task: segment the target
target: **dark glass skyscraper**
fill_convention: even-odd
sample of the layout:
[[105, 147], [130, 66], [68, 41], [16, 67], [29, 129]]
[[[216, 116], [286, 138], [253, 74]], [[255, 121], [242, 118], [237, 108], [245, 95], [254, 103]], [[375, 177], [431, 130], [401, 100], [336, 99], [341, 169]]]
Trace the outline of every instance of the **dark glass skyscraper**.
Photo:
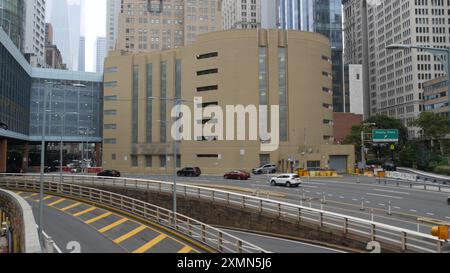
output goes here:
[[344, 105], [343, 64], [342, 12], [341, 5], [341, 0], [278, 0], [278, 26], [283, 29], [290, 29], [321, 33], [331, 40], [332, 50], [333, 74], [334, 112], [344, 112]]

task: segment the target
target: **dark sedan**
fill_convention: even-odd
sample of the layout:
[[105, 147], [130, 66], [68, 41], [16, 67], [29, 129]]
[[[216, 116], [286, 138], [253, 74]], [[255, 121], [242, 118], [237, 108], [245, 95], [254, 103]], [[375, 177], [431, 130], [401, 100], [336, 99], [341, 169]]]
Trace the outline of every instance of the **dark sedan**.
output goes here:
[[201, 172], [200, 168], [196, 167], [187, 167], [177, 172], [178, 177], [179, 176], [192, 177], [197, 177], [201, 175]]
[[245, 180], [248, 180], [250, 178], [250, 174], [246, 172], [242, 171], [234, 171], [227, 173], [224, 175], [224, 179]]
[[119, 171], [113, 170], [105, 170], [105, 171], [98, 173], [97, 176], [108, 177], [121, 177], [121, 173]]

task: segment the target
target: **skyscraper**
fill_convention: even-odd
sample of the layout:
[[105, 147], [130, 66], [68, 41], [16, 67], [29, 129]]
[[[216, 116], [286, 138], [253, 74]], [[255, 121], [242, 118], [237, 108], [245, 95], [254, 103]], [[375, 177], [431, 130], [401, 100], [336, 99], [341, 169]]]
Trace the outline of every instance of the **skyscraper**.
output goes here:
[[79, 53], [79, 49], [81, 22], [81, 5], [79, 1], [77, 2], [73, 2], [68, 5], [69, 17], [70, 39], [70, 43], [72, 63], [72, 70], [78, 70]]
[[103, 73], [104, 61], [107, 55], [107, 41], [105, 37], [97, 37], [96, 44], [96, 59], [95, 57], [96, 63], [96, 72], [99, 73]]
[[257, 28], [261, 27], [261, 0], [255, 0], [251, 1], [243, 0], [224, 0], [222, 3], [222, 27], [224, 30], [233, 29], [238, 29]]
[[85, 37], [81, 36], [79, 42], [79, 52], [78, 57], [79, 55], [78, 66], [78, 71], [84, 72], [85, 70]]
[[23, 52], [24, 34], [24, 25], [23, 23], [25, 19], [25, 4], [23, 0], [0, 0], [0, 25], [16, 46], [16, 47]]
[[32, 55], [36, 57], [37, 63], [32, 65], [43, 67], [45, 64], [44, 56], [45, 46], [45, 9], [46, 9], [44, 0], [28, 0], [24, 2], [25, 6], [24, 40], [23, 49], [23, 53]]
[[450, 5], [449, 1], [370, 1], [344, 0], [345, 30], [346, 55], [344, 60], [349, 64], [363, 64], [365, 85], [365, 101], [369, 115], [384, 114], [399, 119], [409, 128], [409, 135], [413, 137], [417, 135], [418, 129], [410, 125], [424, 109], [423, 104], [423, 83], [438, 77], [445, 75], [445, 70], [439, 59], [428, 53], [417, 50], [386, 50], [386, 46], [393, 44], [409, 44], [430, 47], [447, 47], [450, 40], [450, 23], [449, 19]]
[[136, 53], [141, 52], [157, 51], [180, 47], [184, 45], [191, 44], [195, 42], [197, 38], [197, 34], [221, 30], [221, 0], [183, 1], [143, 0], [123, 0], [119, 16], [119, 26], [116, 50], [123, 50]]
[[[341, 0], [318, 1], [316, 0], [277, 0], [277, 8], [279, 12], [277, 19], [276, 25], [283, 29], [289, 29], [307, 31], [320, 33], [327, 37], [331, 40], [332, 48], [332, 54], [331, 59], [333, 66], [333, 106], [335, 112], [341, 112], [348, 111], [348, 102], [345, 97], [344, 90], [343, 44], [342, 33], [342, 17]], [[264, 17], [265, 20], [273, 20], [273, 17]], [[264, 24], [270, 25], [274, 25], [272, 21]]]
[[69, 21], [68, 9], [67, 0], [48, 0], [50, 7], [50, 16], [49, 20], [52, 24], [53, 28], [53, 33], [54, 43], [59, 49], [63, 58], [63, 62], [66, 63], [69, 70], [73, 68], [71, 43]]
[[121, 8], [121, 0], [107, 0], [107, 15], [106, 19], [107, 19], [106, 25], [107, 49], [110, 50], [114, 50], [116, 45], [117, 38], [118, 32], [118, 21], [119, 15]]

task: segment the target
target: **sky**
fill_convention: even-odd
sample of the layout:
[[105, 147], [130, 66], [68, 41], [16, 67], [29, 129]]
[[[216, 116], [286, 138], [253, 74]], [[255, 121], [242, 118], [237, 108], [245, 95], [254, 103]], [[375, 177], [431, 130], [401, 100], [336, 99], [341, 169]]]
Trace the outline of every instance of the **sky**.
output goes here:
[[[94, 56], [96, 38], [106, 36], [106, 0], [85, 0], [84, 15], [85, 19], [84, 28], [84, 32], [86, 39], [86, 71], [94, 72], [95, 67], [95, 54]], [[83, 36], [83, 28], [81, 34]]]

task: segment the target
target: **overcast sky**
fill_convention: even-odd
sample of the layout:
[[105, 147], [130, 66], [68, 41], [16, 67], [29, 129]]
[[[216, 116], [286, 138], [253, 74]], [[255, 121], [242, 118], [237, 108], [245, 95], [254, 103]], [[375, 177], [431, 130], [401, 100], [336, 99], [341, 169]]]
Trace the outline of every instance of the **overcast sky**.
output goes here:
[[[96, 36], [102, 37], [106, 36], [106, 0], [85, 0], [85, 11], [84, 18], [85, 16], [84, 32], [86, 39], [86, 71], [94, 71], [95, 63], [94, 57]], [[83, 33], [80, 34], [83, 35]]]

